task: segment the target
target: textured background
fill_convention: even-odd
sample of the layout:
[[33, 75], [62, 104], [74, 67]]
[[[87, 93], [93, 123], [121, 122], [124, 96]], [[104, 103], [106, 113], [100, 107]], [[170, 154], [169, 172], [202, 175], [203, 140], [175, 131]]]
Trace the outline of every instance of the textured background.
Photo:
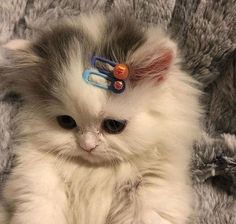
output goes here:
[[[179, 44], [184, 60], [184, 68], [193, 76], [202, 83], [204, 94], [202, 101], [206, 110], [204, 122], [204, 128], [201, 141], [197, 142], [194, 148], [192, 169], [196, 200], [196, 220], [191, 223], [200, 224], [236, 224], [236, 97], [236, 0], [116, 0], [0, 0], [0, 45], [11, 39], [20, 38], [32, 39], [35, 34], [41, 29], [59, 18], [78, 15], [82, 12], [87, 12], [93, 10], [99, 10], [103, 12], [117, 11], [121, 13], [133, 15], [144, 23], [153, 23], [162, 25]], [[14, 125], [11, 121], [22, 103], [17, 94], [11, 93], [10, 86], [4, 85], [4, 80], [0, 77], [0, 183], [3, 183], [9, 172], [14, 151], [12, 147], [12, 140]]]

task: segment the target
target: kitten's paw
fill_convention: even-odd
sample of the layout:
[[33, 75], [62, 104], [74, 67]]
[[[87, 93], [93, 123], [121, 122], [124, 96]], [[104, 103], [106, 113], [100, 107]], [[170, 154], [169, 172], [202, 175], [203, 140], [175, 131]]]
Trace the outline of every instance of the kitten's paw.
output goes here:
[[164, 219], [156, 212], [152, 210], [151, 211], [145, 212], [144, 216], [143, 217], [143, 224], [171, 224], [168, 220]]

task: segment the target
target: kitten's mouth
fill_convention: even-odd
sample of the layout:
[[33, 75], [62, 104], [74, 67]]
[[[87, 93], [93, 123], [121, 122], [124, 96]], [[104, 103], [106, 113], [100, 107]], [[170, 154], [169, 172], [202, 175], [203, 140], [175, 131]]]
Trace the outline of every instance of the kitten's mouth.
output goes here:
[[119, 161], [113, 156], [106, 153], [99, 151], [97, 147], [96, 147], [92, 149], [88, 151], [89, 150], [85, 150], [82, 148], [78, 151], [80, 151], [79, 156], [82, 160], [86, 161], [91, 164], [101, 165], [108, 164], [106, 165], [113, 163], [112, 161], [113, 161], [117, 160], [116, 163]]
[[96, 147], [88, 149], [81, 148], [80, 153], [80, 157], [84, 159], [84, 160], [88, 160], [90, 162], [98, 162], [102, 160], [104, 160], [104, 158], [98, 153], [96, 153]]
[[100, 163], [106, 161], [106, 159], [100, 154], [96, 152], [96, 149], [94, 149], [90, 151], [82, 150], [82, 154], [81, 152], [80, 157], [92, 163]]
[[96, 147], [92, 147], [94, 148], [82, 148], [82, 152], [83, 150], [86, 154], [91, 155], [94, 150], [95, 152]]

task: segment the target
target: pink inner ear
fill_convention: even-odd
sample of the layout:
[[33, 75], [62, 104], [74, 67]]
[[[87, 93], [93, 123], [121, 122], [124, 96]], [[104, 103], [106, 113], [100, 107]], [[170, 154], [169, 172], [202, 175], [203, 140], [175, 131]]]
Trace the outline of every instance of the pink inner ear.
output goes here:
[[133, 66], [133, 69], [132, 74], [133, 72], [132, 80], [138, 81], [139, 80], [147, 78], [156, 79], [157, 81], [161, 81], [164, 77], [163, 77], [170, 66], [173, 59], [173, 54], [171, 50], [165, 50], [159, 55], [146, 56], [145, 58], [148, 58], [147, 61], [143, 61], [141, 64]]

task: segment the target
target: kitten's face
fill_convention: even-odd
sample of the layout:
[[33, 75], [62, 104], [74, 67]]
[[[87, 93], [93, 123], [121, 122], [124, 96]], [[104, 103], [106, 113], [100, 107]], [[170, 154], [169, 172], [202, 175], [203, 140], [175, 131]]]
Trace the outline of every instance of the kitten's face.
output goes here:
[[[177, 125], [172, 116], [178, 117], [176, 110], [175, 98], [168, 89], [169, 77], [174, 65], [175, 45], [159, 31], [143, 31], [140, 27], [121, 19], [108, 21], [103, 17], [79, 19], [82, 25], [67, 25], [57, 28], [41, 37], [36, 43], [25, 46], [23, 51], [18, 51], [14, 63], [18, 64], [24, 74], [21, 83], [29, 99], [23, 112], [22, 133], [28, 135], [33, 143], [41, 150], [54, 153], [59, 157], [72, 158], [76, 157], [92, 163], [116, 162], [129, 160], [135, 156], [148, 153], [172, 137], [169, 131], [174, 128], [180, 134], [181, 125]], [[93, 54], [118, 62], [127, 63], [130, 67], [130, 78], [126, 81], [127, 87], [123, 94], [115, 94], [88, 84], [83, 80], [82, 75], [84, 69], [91, 67], [90, 60]]]
[[[50, 105], [49, 116], [37, 115], [37, 112], [33, 112], [33, 122], [35, 126], [35, 130], [37, 138], [38, 144], [42, 146], [43, 150], [51, 150], [67, 157], [79, 157], [85, 160], [93, 163], [110, 162], [114, 163], [120, 161], [128, 160], [132, 157], [140, 154], [155, 147], [157, 140], [157, 130], [160, 126], [154, 114], [152, 116], [152, 107], [145, 102], [146, 98], [140, 94], [138, 89], [119, 95], [115, 96], [107, 94], [104, 90], [97, 89], [87, 84], [79, 76], [74, 81], [78, 85], [77, 90], [73, 90], [73, 94], [64, 95], [59, 98], [63, 101], [58, 106]], [[68, 91], [72, 91], [70, 85], [65, 87]], [[65, 89], [58, 89], [63, 93]], [[151, 104], [151, 100], [148, 102]]]

